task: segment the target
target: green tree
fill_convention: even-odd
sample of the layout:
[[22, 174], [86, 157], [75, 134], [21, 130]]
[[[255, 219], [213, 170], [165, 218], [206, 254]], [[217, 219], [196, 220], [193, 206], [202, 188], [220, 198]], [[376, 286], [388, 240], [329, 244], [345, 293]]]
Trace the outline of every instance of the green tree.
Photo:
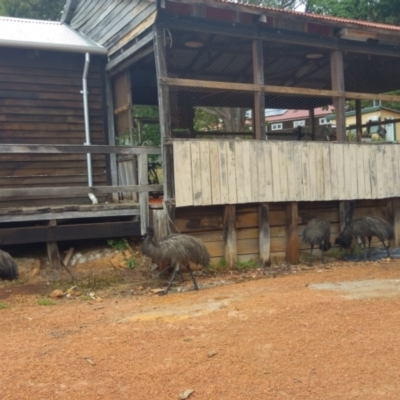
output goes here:
[[0, 15], [22, 18], [49, 20], [59, 20], [66, 0], [0, 0]]
[[330, 15], [341, 17], [387, 23], [394, 24], [400, 24], [400, 2], [397, 0], [340, 0], [307, 0], [306, 7], [307, 12]]

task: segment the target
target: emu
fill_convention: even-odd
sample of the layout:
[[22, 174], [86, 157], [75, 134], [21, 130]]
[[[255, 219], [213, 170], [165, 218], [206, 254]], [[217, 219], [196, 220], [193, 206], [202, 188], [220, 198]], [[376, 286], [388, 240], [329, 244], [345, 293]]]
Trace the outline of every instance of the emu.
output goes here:
[[324, 252], [329, 250], [331, 248], [330, 237], [330, 225], [327, 221], [316, 218], [309, 221], [305, 229], [304, 229], [302, 238], [304, 242], [309, 243], [311, 247], [310, 261], [310, 265], [312, 265], [313, 257], [313, 250], [315, 245], [318, 245], [321, 250], [323, 262], [325, 262], [324, 256]]
[[[368, 239], [368, 250], [370, 250], [372, 237], [376, 236], [382, 243], [387, 252], [387, 256], [390, 257], [389, 245], [386, 246], [385, 241], [389, 241], [394, 239], [394, 231], [392, 226], [386, 221], [380, 217], [372, 216], [363, 217], [353, 220], [352, 218], [355, 207], [355, 203], [353, 200], [349, 205], [349, 209], [345, 216], [345, 226], [343, 230], [335, 241], [335, 244], [339, 245], [342, 248], [349, 249], [353, 239], [357, 239], [358, 243], [363, 245], [364, 249], [364, 259], [367, 259], [366, 239]], [[358, 258], [360, 258], [360, 247], [358, 253]]]
[[[368, 250], [370, 250], [372, 237], [376, 236], [382, 243], [387, 252], [387, 256], [390, 257], [389, 245], [386, 245], [385, 241], [389, 241], [394, 239], [394, 231], [391, 225], [386, 221], [378, 217], [373, 216], [369, 217], [364, 217], [356, 219], [347, 224], [346, 225], [343, 231], [335, 241], [341, 248], [349, 249], [354, 238], [364, 247], [364, 259], [367, 260], [367, 253], [366, 238], [368, 241]], [[360, 248], [357, 256], [360, 258]]]
[[9, 253], [0, 250], [0, 279], [5, 280], [13, 280], [18, 278], [18, 270], [17, 265], [13, 258], [11, 257]]
[[142, 244], [141, 248], [143, 254], [151, 258], [153, 262], [159, 265], [167, 265], [171, 268], [174, 268], [172, 276], [165, 291], [161, 295], [167, 294], [174, 280], [177, 273], [181, 273], [181, 268], [186, 267], [193, 281], [194, 286], [194, 290], [198, 290], [198, 286], [196, 280], [190, 267], [190, 262], [204, 267], [208, 266], [210, 259], [209, 253], [202, 241], [191, 236], [183, 234], [173, 234], [166, 237], [157, 242], [154, 237], [154, 229], [151, 227], [147, 227], [146, 232], [145, 239]]
[[313, 259], [313, 253], [314, 245], [318, 245], [321, 250], [322, 254], [322, 259], [325, 263], [324, 252], [329, 250], [331, 248], [330, 235], [330, 225], [327, 221], [316, 218], [309, 221], [306, 227], [303, 232], [302, 238], [304, 242], [311, 244], [310, 265], [312, 265]]

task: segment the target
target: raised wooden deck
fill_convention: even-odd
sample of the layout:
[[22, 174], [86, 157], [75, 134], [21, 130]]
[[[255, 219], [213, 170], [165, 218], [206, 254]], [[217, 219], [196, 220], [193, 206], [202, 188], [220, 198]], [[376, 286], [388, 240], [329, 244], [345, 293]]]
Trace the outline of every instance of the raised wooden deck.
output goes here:
[[355, 199], [380, 199], [400, 196], [400, 145], [388, 143], [382, 144], [352, 144], [309, 142], [282, 142], [247, 140], [201, 140], [183, 141], [175, 140], [173, 144], [174, 154], [176, 207], [271, 202], [348, 200]]

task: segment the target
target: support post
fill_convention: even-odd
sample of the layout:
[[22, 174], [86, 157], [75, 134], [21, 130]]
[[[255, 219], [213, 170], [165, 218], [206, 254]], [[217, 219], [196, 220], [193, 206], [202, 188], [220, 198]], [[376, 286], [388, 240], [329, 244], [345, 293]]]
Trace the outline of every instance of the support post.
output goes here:
[[267, 203], [260, 203], [258, 207], [259, 217], [259, 244], [260, 262], [261, 266], [265, 267], [270, 265], [270, 235], [269, 212], [269, 207]]
[[346, 224], [345, 218], [348, 211], [350, 207], [350, 202], [348, 201], [340, 201], [339, 204], [339, 215], [340, 227], [341, 233], [344, 229]]
[[[146, 233], [146, 229], [149, 224], [149, 192], [140, 192], [139, 195], [140, 213], [141, 233], [142, 235]], [[148, 185], [148, 154], [140, 154], [138, 158], [139, 170], [139, 185]]]
[[[50, 264], [53, 269], [60, 270], [62, 265], [61, 262], [58, 245], [59, 244], [55, 241], [48, 241], [50, 242], [46, 242], [47, 252], [48, 257]], [[57, 224], [56, 220], [51, 220], [47, 222], [50, 227], [58, 225]]]
[[[115, 132], [114, 107], [113, 94], [111, 77], [107, 73], [105, 80], [106, 99], [107, 107], [107, 113], [108, 135], [108, 145], [114, 146], [116, 144], [115, 139], [116, 137]], [[118, 175], [117, 158], [116, 154], [108, 155], [109, 159], [110, 173], [110, 183], [113, 187], [118, 185]], [[110, 201], [114, 203], [118, 203], [118, 193], [113, 193], [109, 195]]]
[[286, 223], [286, 260], [290, 263], [294, 264], [299, 262], [299, 248], [298, 225], [298, 202], [289, 202], [286, 206], [286, 211], [285, 215]]
[[236, 267], [237, 261], [237, 252], [236, 229], [236, 205], [225, 205], [224, 208], [223, 222], [224, 236], [224, 245], [225, 249], [224, 253], [226, 262], [228, 267], [232, 269]]
[[[265, 127], [265, 95], [263, 91], [255, 91], [254, 94], [254, 115], [253, 115], [255, 130], [255, 138], [261, 140], [266, 140]], [[263, 47], [263, 42], [259, 39], [255, 39], [252, 44], [253, 62], [253, 70], [254, 82], [255, 84], [264, 85], [264, 70]]]
[[400, 247], [400, 198], [393, 198], [392, 201], [392, 210], [393, 218], [394, 238], [394, 247]]
[[[332, 90], [344, 92], [345, 89], [344, 82], [343, 54], [341, 50], [335, 50], [331, 52], [330, 62], [331, 68], [331, 72]], [[333, 98], [333, 104], [335, 109], [336, 123], [336, 133], [338, 142], [346, 142], [346, 129], [345, 106], [345, 99], [344, 95], [342, 96]]]
[[355, 101], [356, 125], [356, 134], [357, 142], [361, 142], [362, 140], [362, 123], [361, 104], [361, 100], [357, 99]]
[[157, 80], [160, 129], [162, 145], [161, 148], [162, 153], [163, 171], [164, 207], [173, 226], [175, 218], [175, 205], [174, 200], [175, 196], [174, 183], [173, 158], [173, 148], [171, 143], [167, 144], [167, 140], [172, 136], [170, 115], [169, 87], [161, 83], [163, 79], [167, 77], [167, 70], [166, 55], [164, 39], [164, 29], [158, 26], [154, 26], [154, 49]]
[[311, 134], [311, 140], [314, 141], [316, 140], [316, 128], [315, 117], [315, 113], [314, 108], [310, 108], [309, 111], [309, 115]]

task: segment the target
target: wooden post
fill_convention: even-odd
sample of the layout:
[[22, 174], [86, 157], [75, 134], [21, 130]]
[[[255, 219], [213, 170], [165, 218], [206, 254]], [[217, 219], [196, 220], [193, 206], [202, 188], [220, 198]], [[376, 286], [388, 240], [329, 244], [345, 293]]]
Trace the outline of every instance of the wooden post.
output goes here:
[[309, 111], [309, 115], [311, 134], [311, 140], [314, 141], [316, 140], [316, 126], [315, 117], [315, 113], [313, 108], [310, 108]]
[[224, 236], [225, 258], [228, 268], [235, 268], [237, 263], [237, 252], [236, 229], [235, 225], [236, 221], [236, 205], [225, 205], [224, 208], [223, 222]]
[[[128, 134], [130, 143], [133, 146], [133, 123], [132, 106], [131, 79], [129, 71], [123, 71], [114, 77], [113, 82], [113, 91], [114, 107], [113, 112], [115, 116], [116, 130], [117, 135], [120, 140], [124, 140]], [[120, 184], [136, 185], [138, 181], [137, 158], [134, 154], [132, 157], [132, 162], [127, 162], [124, 166], [120, 165], [118, 168], [132, 168], [132, 173], [127, 176], [121, 172], [120, 177], [122, 177]], [[131, 193], [123, 197], [137, 201], [138, 199], [136, 193]]]
[[346, 223], [345, 218], [348, 211], [350, 207], [350, 202], [348, 201], [340, 201], [339, 204], [339, 213], [340, 229], [342, 232], [345, 227]]
[[394, 242], [393, 246], [396, 247], [400, 247], [400, 198], [393, 198], [392, 201], [392, 212], [393, 218], [394, 238]]
[[172, 137], [170, 115], [169, 92], [169, 87], [161, 83], [162, 79], [167, 78], [167, 70], [166, 55], [164, 41], [164, 33], [163, 28], [154, 25], [154, 49], [158, 90], [158, 97], [160, 128], [162, 144], [163, 177], [164, 199], [165, 209], [168, 214], [169, 221], [174, 225], [174, 218], [175, 214], [174, 209], [174, 200], [175, 196], [174, 183], [173, 160], [173, 149], [171, 143], [166, 143], [167, 139]]
[[297, 263], [299, 260], [299, 249], [298, 226], [298, 202], [289, 202], [286, 206], [286, 211], [285, 215], [286, 223], [286, 260], [290, 263]]
[[[265, 140], [266, 137], [265, 132], [265, 95], [263, 91], [256, 91], [254, 94], [254, 115], [253, 115], [255, 130], [255, 139]], [[253, 40], [252, 48], [253, 56], [253, 69], [254, 83], [257, 84], [264, 85], [264, 71], [263, 48], [263, 41], [258, 39]]]
[[[139, 195], [140, 212], [141, 234], [145, 234], [147, 226], [149, 225], [149, 192], [140, 192]], [[139, 170], [139, 185], [148, 185], [148, 154], [140, 154], [138, 158]]]
[[355, 101], [356, 125], [356, 134], [357, 142], [361, 142], [362, 140], [362, 121], [361, 104], [361, 100], [357, 99]]
[[270, 236], [269, 213], [269, 208], [267, 203], [262, 203], [258, 205], [259, 215], [259, 244], [260, 260], [260, 264], [265, 267], [270, 265]]
[[[59, 270], [62, 266], [60, 257], [58, 245], [56, 241], [50, 241], [46, 243], [47, 251], [49, 261], [52, 268], [55, 269]], [[51, 220], [47, 222], [50, 227], [58, 225], [57, 224], [56, 220]]]
[[[344, 81], [343, 54], [341, 50], [335, 50], [331, 52], [330, 64], [331, 66], [331, 72], [332, 90], [344, 92], [345, 88]], [[345, 99], [344, 95], [342, 96], [333, 98], [333, 104], [335, 109], [336, 123], [336, 133], [338, 142], [346, 142], [346, 127], [345, 104]]]
[[[107, 73], [105, 80], [107, 111], [108, 137], [108, 144], [112, 146], [116, 145], [115, 139], [116, 137], [115, 132], [114, 107], [112, 84], [110, 76]], [[116, 154], [109, 154], [110, 178], [110, 182], [112, 186], [118, 186], [118, 174], [117, 159]], [[113, 193], [109, 195], [110, 201], [114, 203], [118, 203], [118, 193]]]

